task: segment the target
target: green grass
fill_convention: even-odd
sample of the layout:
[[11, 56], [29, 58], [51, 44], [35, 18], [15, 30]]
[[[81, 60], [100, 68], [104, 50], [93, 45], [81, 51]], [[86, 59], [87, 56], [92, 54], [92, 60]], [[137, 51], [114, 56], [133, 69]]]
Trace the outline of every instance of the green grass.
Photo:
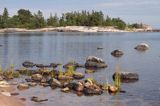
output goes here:
[[121, 69], [118, 65], [116, 68], [115, 79], [114, 83], [117, 88], [120, 89], [121, 87], [121, 76], [120, 71], [121, 73]]
[[75, 67], [73, 66], [68, 66], [68, 67], [65, 73], [66, 76], [73, 76], [73, 75], [75, 71]]

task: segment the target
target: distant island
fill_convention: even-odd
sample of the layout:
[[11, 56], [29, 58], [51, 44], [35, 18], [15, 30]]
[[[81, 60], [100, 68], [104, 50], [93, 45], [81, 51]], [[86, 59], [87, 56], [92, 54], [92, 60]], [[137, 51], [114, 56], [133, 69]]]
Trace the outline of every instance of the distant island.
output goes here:
[[85, 11], [76, 12], [78, 11], [63, 13], [59, 18], [56, 13], [53, 17], [51, 13], [50, 16], [50, 17], [46, 19], [44, 18], [43, 14], [40, 10], [36, 13], [31, 13], [30, 10], [22, 9], [18, 10], [16, 15], [15, 15], [11, 17], [9, 15], [7, 8], [5, 8], [1, 16], [0, 14], [0, 32], [27, 32], [32, 31], [30, 32], [43, 31], [49, 31], [68, 32], [140, 32], [153, 31], [152, 27], [148, 25], [140, 23], [128, 24], [121, 19], [119, 18], [112, 18], [108, 16], [104, 16], [103, 12], [101, 11], [91, 11], [93, 12]]

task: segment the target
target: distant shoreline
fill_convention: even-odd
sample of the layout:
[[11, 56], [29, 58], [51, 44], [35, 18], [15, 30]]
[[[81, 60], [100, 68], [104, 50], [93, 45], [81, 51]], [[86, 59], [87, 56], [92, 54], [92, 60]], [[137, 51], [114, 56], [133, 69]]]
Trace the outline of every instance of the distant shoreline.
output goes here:
[[121, 30], [111, 27], [100, 27], [94, 26], [96, 27], [81, 26], [67, 26], [63, 27], [51, 27], [51, 28], [49, 27], [37, 29], [33, 29], [17, 28], [8, 28], [0, 29], [0, 33], [6, 33], [21, 32], [48, 32], [52, 31], [57, 32], [160, 32], [160, 29], [139, 29]]

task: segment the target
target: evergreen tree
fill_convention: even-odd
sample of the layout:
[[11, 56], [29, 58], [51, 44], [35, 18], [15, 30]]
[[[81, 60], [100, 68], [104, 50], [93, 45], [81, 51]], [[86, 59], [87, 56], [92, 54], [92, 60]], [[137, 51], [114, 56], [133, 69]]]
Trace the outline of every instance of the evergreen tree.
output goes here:
[[[111, 26], [120, 29], [125, 29], [126, 27], [126, 23], [122, 20], [119, 18], [110, 18], [108, 15], [105, 19], [103, 12], [101, 11], [91, 11], [93, 12], [85, 11], [77, 12], [75, 11], [62, 14], [62, 16], [58, 18], [59, 17], [55, 14], [54, 16], [50, 15], [50, 16], [46, 21], [45, 19], [42, 12], [40, 10], [35, 14], [34, 15], [28, 10], [22, 9], [18, 10], [18, 14], [11, 17], [9, 17], [9, 14], [7, 8], [4, 8], [3, 14], [1, 15], [0, 16], [0, 28], [7, 28], [11, 27], [16, 28], [16, 27], [21, 28], [31, 28], [29, 29], [42, 28], [48, 26], [54, 26], [52, 27], [63, 26]], [[135, 23], [135, 24], [128, 25], [129, 28], [142, 28], [143, 26], [143, 24], [139, 24]]]
[[38, 14], [35, 14], [33, 18], [35, 19], [32, 19], [33, 22], [35, 26], [33, 27], [38, 28], [42, 28], [46, 26], [46, 24], [45, 20], [43, 16], [43, 14], [40, 10], [36, 13]]
[[3, 28], [3, 24], [2, 17], [0, 14], [0, 28]]
[[59, 26], [59, 20], [57, 16], [57, 15], [56, 13], [53, 17], [52, 15], [52, 13], [49, 18], [47, 20], [47, 24], [48, 26], [52, 26], [56, 27]]
[[2, 17], [2, 28], [8, 28], [8, 26], [9, 14], [7, 8], [4, 8], [3, 14]]
[[21, 28], [30, 28], [31, 21], [33, 17], [33, 16], [29, 10], [21, 9], [19, 10], [18, 11], [18, 17], [17, 17], [19, 21], [19, 25], [17, 25]]

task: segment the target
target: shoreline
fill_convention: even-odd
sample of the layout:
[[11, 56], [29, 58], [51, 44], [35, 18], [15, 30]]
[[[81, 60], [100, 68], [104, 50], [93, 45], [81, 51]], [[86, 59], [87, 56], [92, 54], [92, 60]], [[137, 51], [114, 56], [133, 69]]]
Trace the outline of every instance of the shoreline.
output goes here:
[[6, 33], [21, 32], [48, 32], [52, 31], [57, 32], [92, 32], [90, 33], [95, 32], [160, 32], [160, 30], [158, 29], [139, 29], [125, 30], [121, 30], [111, 27], [96, 27], [80, 26], [66, 26], [64, 27], [51, 27], [51, 28], [49, 27], [37, 29], [33, 29], [19, 28], [8, 28], [0, 29], [0, 33]]

